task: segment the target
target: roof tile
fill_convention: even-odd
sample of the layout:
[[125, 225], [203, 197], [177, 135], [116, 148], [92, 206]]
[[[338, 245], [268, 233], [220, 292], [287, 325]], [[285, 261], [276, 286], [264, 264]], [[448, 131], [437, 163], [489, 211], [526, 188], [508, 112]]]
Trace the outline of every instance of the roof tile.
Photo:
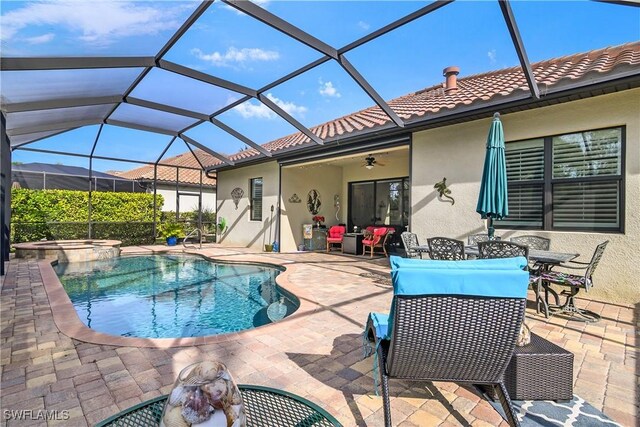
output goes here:
[[[513, 95], [519, 92], [530, 92], [525, 75], [519, 66], [458, 78], [458, 91], [447, 94], [441, 84], [437, 85], [393, 99], [387, 103], [396, 114], [406, 121], [419, 119], [434, 113], [476, 103], [489, 101], [496, 97]], [[640, 41], [542, 61], [532, 64], [532, 70], [538, 84], [545, 85], [547, 91], [567, 79], [576, 80], [589, 78], [588, 73], [609, 73], [618, 67], [637, 67], [640, 63]], [[387, 125], [392, 121], [377, 105], [311, 128], [311, 132], [323, 139]], [[310, 139], [299, 131], [262, 145], [269, 151], [274, 152], [310, 143]], [[260, 156], [256, 149], [248, 149], [229, 156], [230, 160], [241, 160]], [[206, 166], [214, 166], [223, 162], [207, 154], [207, 160], [201, 162]], [[195, 161], [191, 155], [190, 166], [198, 167]], [[188, 156], [180, 161], [187, 162]]]

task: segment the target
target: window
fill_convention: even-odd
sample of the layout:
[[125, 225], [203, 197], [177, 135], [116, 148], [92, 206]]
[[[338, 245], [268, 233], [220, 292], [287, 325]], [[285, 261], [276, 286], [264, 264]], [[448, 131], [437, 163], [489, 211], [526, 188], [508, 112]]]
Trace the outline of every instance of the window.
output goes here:
[[364, 227], [371, 225], [384, 225], [407, 226], [409, 216], [409, 183], [408, 178], [391, 179], [356, 182], [349, 182], [349, 211], [348, 226], [351, 230], [353, 226]]
[[261, 177], [257, 178], [250, 179], [250, 220], [255, 221], [262, 221], [262, 207], [263, 185], [263, 181]]
[[506, 156], [509, 204], [509, 216], [496, 224], [503, 227], [556, 230], [622, 231], [623, 157], [624, 127], [581, 132], [544, 138], [506, 143]]

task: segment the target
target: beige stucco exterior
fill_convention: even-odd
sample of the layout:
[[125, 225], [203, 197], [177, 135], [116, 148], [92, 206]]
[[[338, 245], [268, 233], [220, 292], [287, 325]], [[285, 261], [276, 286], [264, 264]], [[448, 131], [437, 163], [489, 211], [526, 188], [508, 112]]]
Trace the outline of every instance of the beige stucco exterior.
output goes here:
[[[218, 217], [223, 217], [227, 220], [228, 230], [216, 239], [224, 245], [249, 247], [257, 249], [263, 249], [265, 244], [271, 244], [277, 234], [276, 222], [279, 182], [279, 167], [276, 161], [236, 169], [218, 172], [217, 199], [217, 211]], [[250, 186], [250, 179], [263, 177], [263, 200], [262, 221], [251, 221], [249, 209]], [[231, 192], [236, 187], [241, 188], [244, 194], [236, 207], [231, 197]], [[270, 206], [274, 206], [274, 213], [271, 217]]]
[[[410, 165], [407, 147], [401, 148], [402, 155], [392, 154], [384, 167], [375, 167], [371, 170], [360, 167], [362, 159], [349, 161], [344, 159], [325, 160], [284, 167], [282, 171], [282, 194], [278, 200], [278, 165], [276, 161], [220, 172], [218, 176], [218, 212], [229, 222], [229, 229], [220, 241], [224, 244], [259, 248], [278, 237], [274, 217], [273, 231], [269, 239], [269, 207], [281, 203], [281, 251], [294, 251], [302, 241], [302, 225], [312, 221], [306, 206], [308, 190], [315, 189], [321, 193], [323, 205], [319, 213], [325, 216], [327, 225], [347, 223], [348, 183], [366, 180], [403, 177], [411, 175], [411, 210], [410, 227], [424, 244], [425, 238], [438, 235], [466, 240], [467, 235], [486, 231], [486, 224], [475, 211], [482, 172], [486, 137], [492, 118], [480, 120], [414, 133]], [[640, 291], [636, 281], [640, 274], [640, 142], [640, 88], [551, 106], [503, 115], [502, 120], [507, 141], [512, 141], [622, 125], [626, 126], [625, 189], [625, 233], [497, 230], [497, 234], [507, 239], [518, 234], [537, 234], [552, 239], [552, 250], [581, 253], [581, 260], [589, 260], [597, 244], [606, 240], [610, 241], [594, 279], [595, 285], [589, 293], [590, 298], [613, 302], [640, 303]], [[262, 176], [264, 181], [263, 222], [249, 222], [249, 179]], [[439, 199], [433, 185], [446, 177], [456, 204]], [[236, 210], [230, 196], [231, 189], [241, 187], [245, 193]], [[334, 195], [339, 196], [341, 207], [336, 221]], [[290, 203], [289, 198], [295, 193], [302, 203]]]
[[[511, 141], [621, 125], [626, 125], [625, 233], [565, 232], [546, 232], [516, 231], [499, 229], [496, 233], [506, 238], [519, 234], [536, 234], [552, 239], [552, 250], [581, 253], [581, 260], [589, 261], [597, 244], [607, 240], [611, 240], [594, 278], [595, 285], [589, 293], [591, 298], [615, 302], [640, 303], [640, 287], [637, 282], [640, 275], [640, 89], [626, 91], [502, 116], [506, 141]], [[423, 238], [439, 235], [463, 239], [469, 234], [486, 231], [485, 224], [475, 212], [483, 164], [486, 136], [491, 122], [489, 118], [482, 120], [419, 132], [413, 135], [412, 196], [411, 230]], [[438, 200], [433, 185], [445, 176], [456, 205]]]

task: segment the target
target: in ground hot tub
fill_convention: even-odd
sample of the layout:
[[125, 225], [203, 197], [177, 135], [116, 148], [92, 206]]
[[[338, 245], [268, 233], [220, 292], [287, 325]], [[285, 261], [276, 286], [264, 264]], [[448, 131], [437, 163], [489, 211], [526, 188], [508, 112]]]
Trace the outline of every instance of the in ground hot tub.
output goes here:
[[93, 261], [107, 259], [116, 257], [120, 255], [120, 246], [122, 242], [117, 240], [58, 240], [54, 241], [42, 241], [13, 244], [16, 251], [16, 258], [47, 259], [57, 259], [60, 263]]

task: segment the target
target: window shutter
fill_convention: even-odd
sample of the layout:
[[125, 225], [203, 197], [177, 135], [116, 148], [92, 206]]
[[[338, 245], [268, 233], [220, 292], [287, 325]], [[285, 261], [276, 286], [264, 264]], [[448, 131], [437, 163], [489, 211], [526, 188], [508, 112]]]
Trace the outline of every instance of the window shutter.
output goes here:
[[577, 178], [608, 175], [619, 175], [621, 168], [621, 129], [611, 129], [570, 134], [553, 138], [553, 178]]
[[610, 229], [616, 229], [620, 227], [618, 211], [620, 206], [619, 193], [619, 181], [593, 182], [556, 183], [553, 187], [553, 226], [558, 229], [567, 228]]
[[508, 200], [509, 216], [499, 222], [500, 225], [509, 226], [521, 226], [541, 228], [543, 224], [543, 194], [544, 164], [544, 139], [539, 139], [510, 143], [506, 144], [505, 151], [508, 185]]
[[508, 200], [509, 216], [499, 222], [501, 225], [522, 226], [541, 228], [543, 224], [543, 184], [538, 185], [516, 186], [510, 186], [508, 190]]
[[262, 203], [263, 191], [262, 178], [256, 178], [251, 180], [251, 197], [252, 201], [251, 206], [251, 219], [260, 221], [262, 218]]
[[511, 143], [506, 144], [505, 152], [507, 171], [507, 178], [509, 182], [535, 180], [542, 180], [544, 177], [544, 139], [535, 140]]

